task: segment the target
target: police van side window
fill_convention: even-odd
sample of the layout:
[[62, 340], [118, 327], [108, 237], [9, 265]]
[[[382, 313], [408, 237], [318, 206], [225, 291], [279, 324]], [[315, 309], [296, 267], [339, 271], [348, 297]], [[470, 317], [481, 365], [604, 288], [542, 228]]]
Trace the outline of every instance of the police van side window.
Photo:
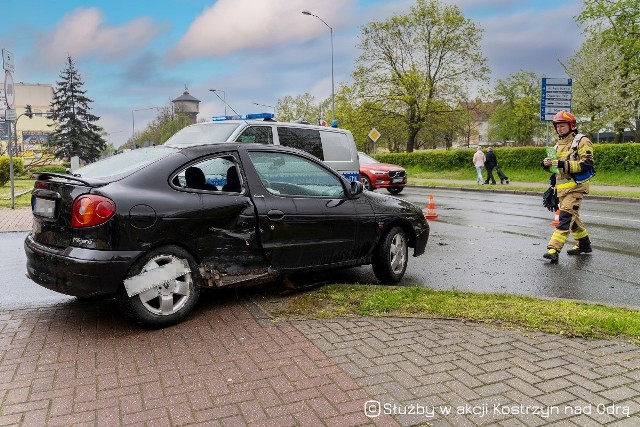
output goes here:
[[352, 161], [352, 153], [350, 141], [346, 134], [332, 131], [321, 132], [323, 149], [325, 156], [324, 161], [337, 161], [348, 162]]
[[307, 152], [315, 156], [321, 160], [324, 160], [322, 145], [319, 131], [314, 129], [293, 128], [285, 127], [277, 127], [278, 136], [280, 145], [296, 148]]
[[273, 144], [273, 139], [271, 127], [267, 126], [250, 126], [244, 130], [236, 139], [237, 142], [244, 143], [254, 143], [269, 144]]

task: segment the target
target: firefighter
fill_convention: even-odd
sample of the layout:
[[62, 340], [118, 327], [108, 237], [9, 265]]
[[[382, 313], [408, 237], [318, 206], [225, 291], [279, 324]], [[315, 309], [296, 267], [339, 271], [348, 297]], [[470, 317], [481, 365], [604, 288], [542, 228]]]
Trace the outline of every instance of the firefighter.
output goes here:
[[583, 199], [589, 190], [589, 180], [595, 173], [593, 166], [593, 146], [588, 137], [578, 133], [575, 116], [567, 111], [560, 111], [555, 116], [552, 122], [559, 138], [556, 147], [557, 159], [545, 158], [541, 164], [548, 172], [552, 166], [557, 168], [554, 178], [559, 204], [559, 223], [553, 233], [547, 245], [547, 252], [542, 256], [554, 263], [558, 262], [559, 255], [570, 233], [576, 242], [575, 246], [567, 251], [567, 255], [578, 255], [592, 252], [591, 243], [586, 228], [579, 214], [579, 209]]

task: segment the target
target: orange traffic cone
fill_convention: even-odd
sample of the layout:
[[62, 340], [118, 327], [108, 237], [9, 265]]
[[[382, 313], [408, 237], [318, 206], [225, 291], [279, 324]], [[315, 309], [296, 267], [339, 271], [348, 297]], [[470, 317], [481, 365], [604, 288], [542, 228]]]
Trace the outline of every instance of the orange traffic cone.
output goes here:
[[435, 210], [434, 196], [431, 193], [429, 196], [429, 201], [427, 207], [427, 211], [425, 215], [425, 218], [430, 219], [434, 219], [438, 216]]
[[555, 215], [554, 219], [550, 224], [555, 227], [557, 227], [559, 224], [559, 217], [560, 211], [558, 208], [555, 213]]

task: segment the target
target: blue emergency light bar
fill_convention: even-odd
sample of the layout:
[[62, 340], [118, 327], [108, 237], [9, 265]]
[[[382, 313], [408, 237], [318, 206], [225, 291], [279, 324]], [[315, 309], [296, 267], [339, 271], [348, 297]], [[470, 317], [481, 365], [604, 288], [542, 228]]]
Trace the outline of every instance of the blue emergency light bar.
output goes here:
[[240, 116], [238, 115], [233, 115], [213, 116], [211, 120], [214, 121], [237, 120], [249, 120], [270, 119], [274, 119], [276, 114], [270, 113], [251, 113], [253, 114], [248, 114]]
[[240, 120], [241, 118], [242, 117], [237, 115], [235, 116], [229, 115], [226, 115], [222, 116], [214, 116], [212, 117], [212, 121], [216, 121], [235, 120]]
[[249, 120], [264, 119], [273, 119], [275, 118], [275, 114], [271, 113], [251, 113], [253, 114], [248, 114], [244, 116], [243, 115], [243, 119]]

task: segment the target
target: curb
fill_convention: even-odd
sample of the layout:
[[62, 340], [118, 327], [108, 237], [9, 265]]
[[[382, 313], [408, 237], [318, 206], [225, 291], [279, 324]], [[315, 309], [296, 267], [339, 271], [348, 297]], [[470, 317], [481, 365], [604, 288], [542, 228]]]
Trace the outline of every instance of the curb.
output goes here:
[[[522, 190], [500, 190], [489, 188], [485, 189], [481, 188], [450, 187], [438, 185], [406, 185], [406, 187], [415, 188], [432, 188], [444, 190], [458, 191], [479, 192], [502, 193], [506, 194], [529, 195], [542, 196], [543, 192]], [[607, 196], [587, 194], [587, 198], [589, 199], [605, 201], [615, 201], [636, 203], [640, 203], [640, 197], [637, 198], [631, 197]]]

